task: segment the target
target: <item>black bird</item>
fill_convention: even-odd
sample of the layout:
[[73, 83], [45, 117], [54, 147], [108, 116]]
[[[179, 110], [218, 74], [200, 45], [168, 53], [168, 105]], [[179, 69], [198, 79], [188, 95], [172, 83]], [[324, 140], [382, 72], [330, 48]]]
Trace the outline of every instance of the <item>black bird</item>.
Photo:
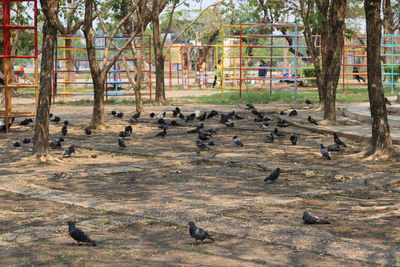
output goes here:
[[124, 116], [123, 112], [118, 112], [115, 116], [115, 117], [120, 118], [122, 118]]
[[175, 110], [171, 111], [173, 112], [173, 117], [177, 117], [178, 116], [178, 112]]
[[139, 119], [141, 112], [136, 112], [132, 117], [133, 120], [137, 121]]
[[336, 151], [336, 152], [340, 151], [340, 146], [336, 144], [332, 145], [331, 145], [327, 147], [327, 150], [330, 151]]
[[262, 114], [257, 117], [263, 121], [272, 121], [272, 118], [271, 118], [267, 116], [263, 116]]
[[66, 126], [70, 125], [69, 124], [69, 121], [67, 120], [66, 120], [62, 123]]
[[218, 133], [217, 132], [214, 128], [211, 128], [206, 130], [204, 131], [213, 135]]
[[112, 110], [110, 114], [114, 116], [115, 117], [117, 113], [117, 111], [113, 110]]
[[320, 151], [324, 159], [325, 158], [329, 160], [331, 160], [331, 157], [330, 157], [328, 149], [326, 147], [325, 148], [323, 144], [320, 144]]
[[130, 132], [128, 133], [132, 134], [133, 130], [132, 126], [128, 125], [129, 126], [125, 126], [125, 132]]
[[27, 144], [31, 142], [31, 139], [27, 138], [24, 138], [22, 142], [25, 144]]
[[388, 100], [389, 99], [385, 97], [384, 100], [386, 105], [387, 105], [391, 106], [391, 102]]
[[58, 149], [62, 147], [62, 145], [60, 141], [58, 140], [54, 141], [53, 141], [49, 143], [49, 147], [53, 149]]
[[158, 133], [155, 137], [161, 136], [163, 139], [167, 133], [166, 127], [165, 129], [164, 127], [163, 131]]
[[205, 239], [209, 239], [213, 241], [215, 241], [215, 239], [203, 229], [198, 227], [191, 221], [190, 220], [188, 224], [189, 226], [189, 232], [192, 238], [193, 238], [196, 240], [196, 244], [197, 246], [197, 241], [200, 240], [202, 245]]
[[234, 115], [234, 119], [239, 120], [244, 119], [244, 117], [242, 117], [236, 113]]
[[20, 147], [21, 145], [21, 143], [20, 142], [16, 142], [12, 145], [14, 145], [14, 147]]
[[121, 131], [119, 134], [119, 137], [123, 138], [123, 139], [127, 137], [130, 137], [130, 133], [125, 131]]
[[191, 113], [190, 115], [186, 116], [185, 121], [186, 122], [188, 122], [195, 119], [196, 115], [195, 113]]
[[273, 143], [274, 141], [274, 134], [270, 133], [266, 135], [265, 140], [266, 143]]
[[292, 145], [296, 145], [297, 143], [297, 138], [298, 140], [297, 136], [293, 135], [290, 136], [290, 140], [292, 144]]
[[292, 110], [291, 112], [290, 110], [289, 117], [293, 117], [298, 115], [297, 111], [296, 110]]
[[276, 128], [274, 130], [274, 134], [278, 137], [283, 137], [285, 135], [283, 131], [281, 131]]
[[213, 117], [218, 115], [218, 112], [216, 110], [212, 110], [207, 116], [207, 119], [211, 119]]
[[255, 110], [256, 109], [253, 104], [250, 103], [246, 105], [247, 107], [247, 109]]
[[162, 118], [161, 118], [157, 120], [157, 123], [161, 125], [164, 124], [166, 124], [164, 119]]
[[58, 142], [64, 142], [64, 138], [63, 137], [59, 137], [58, 140]]
[[206, 132], [199, 132], [198, 134], [198, 138], [203, 141], [206, 141], [210, 139], [211, 134], [210, 134]]
[[34, 121], [30, 118], [25, 118], [25, 119], [21, 121], [19, 125], [24, 126], [29, 125], [30, 122], [32, 122]]
[[225, 126], [229, 128], [233, 128], [235, 126], [233, 122], [229, 122], [231, 123], [225, 123]]
[[304, 211], [303, 214], [303, 220], [305, 224], [330, 224], [332, 223], [327, 220], [316, 216], [312, 216], [306, 211]]
[[305, 102], [307, 105], [312, 105], [313, 103], [313, 102], [307, 99]]
[[88, 136], [90, 136], [92, 133], [91, 129], [89, 128], [85, 128], [85, 134]]
[[212, 146], [216, 144], [212, 141], [214, 140], [210, 140], [208, 143], [209, 146]]
[[233, 142], [235, 145], [243, 147], [243, 144], [241, 140], [238, 136], [233, 136], [232, 138]]
[[86, 234], [80, 229], [75, 226], [75, 222], [68, 222], [69, 230], [69, 234], [72, 238], [78, 242], [78, 246], [79, 245], [82, 243], [87, 243], [93, 245], [91, 246], [96, 246], [96, 242], [89, 238], [90, 237]]
[[318, 122], [310, 116], [308, 116], [308, 120], [311, 124], [318, 125]]
[[124, 140], [122, 139], [118, 139], [118, 144], [120, 148], [121, 149], [125, 149], [126, 148], [126, 144]]
[[229, 121], [229, 119], [227, 115], [223, 114], [221, 114], [220, 121], [219, 122], [223, 124]]
[[67, 135], [68, 131], [67, 126], [63, 126], [61, 130], [61, 132], [64, 136]]
[[277, 125], [277, 127], [287, 127], [290, 125], [286, 122], [278, 122]]
[[199, 133], [200, 129], [203, 129], [204, 128], [204, 124], [202, 122], [200, 125], [196, 126], [196, 128], [192, 130], [187, 131], [186, 133]]
[[230, 119], [234, 118], [235, 113], [236, 115], [235, 111], [231, 111], [233, 112], [229, 112], [227, 115], [228, 119]]
[[182, 126], [174, 120], [171, 121], [171, 126]]
[[340, 139], [337, 134], [338, 133], [333, 133], [334, 137], [334, 141], [336, 145], [337, 144], [339, 146], [347, 147], [347, 145], [341, 140]]
[[280, 111], [280, 115], [287, 115], [287, 112], [283, 111]]
[[65, 149], [63, 157], [67, 156], [70, 157], [72, 153], [75, 153], [75, 148], [72, 144], [71, 146], [66, 149]]
[[49, 116], [49, 118], [52, 118], [53, 117], [53, 113], [50, 113]]
[[272, 182], [276, 180], [277, 180], [278, 176], [279, 177], [281, 169], [280, 168], [276, 168], [273, 172], [268, 175], [264, 180], [265, 182], [269, 181], [273, 181]]
[[198, 120], [200, 121], [204, 121], [206, 119], [207, 113], [205, 112], [199, 116]]
[[263, 122], [263, 124], [259, 127], [263, 129], [264, 129], [268, 128], [269, 124], [268, 122]]
[[205, 150], [210, 150], [210, 148], [201, 141], [197, 140], [196, 141], [196, 146], [200, 151]]
[[185, 116], [181, 113], [179, 113], [178, 116], [181, 120], [185, 120]]
[[252, 114], [256, 116], [258, 116], [262, 115], [260, 112], [254, 109], [254, 110], [251, 111]]
[[153, 113], [150, 113], [149, 117], [150, 115], [150, 118], [154, 118], [155, 117], [155, 113], [151, 112]]
[[179, 107], [175, 107], [176, 114], [177, 112], [178, 114], [182, 112], [181, 111]]
[[50, 121], [53, 122], [54, 122], [58, 124], [61, 120], [60, 117], [56, 116], [55, 116], [53, 120]]

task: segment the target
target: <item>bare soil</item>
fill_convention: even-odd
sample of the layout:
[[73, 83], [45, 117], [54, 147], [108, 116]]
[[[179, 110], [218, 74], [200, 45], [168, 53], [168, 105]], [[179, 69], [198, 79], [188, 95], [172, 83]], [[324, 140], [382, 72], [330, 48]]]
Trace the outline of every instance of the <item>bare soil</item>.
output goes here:
[[[172, 119], [172, 106], [162, 107], [146, 106], [146, 111], [138, 123], [133, 124], [134, 135], [126, 140], [127, 148], [122, 150], [117, 146], [118, 133], [123, 130], [133, 112], [131, 106], [106, 106], [107, 114], [112, 110], [122, 111], [126, 115], [121, 120], [107, 115], [107, 128], [102, 131], [94, 131], [92, 136], [85, 136], [83, 128], [90, 122], [91, 107], [58, 105], [52, 106], [52, 112], [63, 120], [69, 120], [68, 132], [61, 150], [52, 150], [52, 155], [63, 161], [59, 163], [39, 164], [30, 161], [32, 143], [17, 148], [12, 145], [25, 137], [32, 138], [33, 128], [28, 126], [14, 126], [9, 134], [0, 133], [1, 164], [0, 170], [0, 207], [0, 253], [5, 265], [26, 266], [50, 265], [71, 266], [194, 266], [345, 266], [398, 265], [400, 188], [398, 181], [399, 159], [368, 161], [351, 156], [366, 148], [366, 144], [342, 138], [349, 145], [340, 152], [331, 152], [332, 160], [322, 159], [318, 144], [333, 145], [333, 137], [328, 134], [318, 134], [292, 126], [282, 129], [286, 135], [270, 144], [264, 142], [264, 136], [275, 128], [278, 111], [300, 108], [300, 112], [312, 114], [313, 110], [301, 110], [301, 106], [295, 106], [281, 102], [257, 107], [274, 120], [268, 129], [261, 129], [251, 113], [242, 106], [187, 105], [180, 108], [186, 116], [194, 110], [227, 112], [235, 109], [245, 120], [234, 120], [235, 128], [228, 128], [218, 122], [219, 116], [205, 121], [205, 129], [214, 128], [219, 133], [212, 138], [215, 143], [211, 150], [197, 153], [195, 143], [198, 135], [185, 133], [201, 123], [197, 121], [185, 123], [177, 118], [182, 127], [170, 127], [165, 138], [154, 137], [160, 131], [155, 120], [149, 118], [149, 112], [167, 111], [167, 122]], [[98, 247], [76, 246], [68, 235], [66, 223], [72, 219], [98, 242]], [[217, 241], [195, 246], [186, 225], [191, 219], [215, 236]], [[93, 204], [76, 202], [71, 205], [63, 201], [50, 201], [47, 194], [56, 195], [62, 192], [70, 192], [77, 196], [93, 196]], [[330, 219], [333, 224], [309, 226], [302, 223], [303, 210]], [[278, 166], [283, 172], [275, 183], [263, 183], [264, 177]], [[22, 178], [29, 188], [16, 194], [5, 188], [13, 183], [18, 184]], [[51, 141], [61, 136], [61, 125], [51, 124]], [[76, 154], [63, 159], [64, 149], [70, 145], [76, 145]], [[244, 141], [244, 147], [236, 147], [231, 140], [235, 134]], [[40, 187], [49, 190], [39, 195], [31, 195], [30, 188]], [[342, 117], [340, 126], [360, 124]], [[298, 145], [291, 145], [289, 139], [290, 134], [298, 135]], [[96, 206], [99, 201], [104, 204]]]

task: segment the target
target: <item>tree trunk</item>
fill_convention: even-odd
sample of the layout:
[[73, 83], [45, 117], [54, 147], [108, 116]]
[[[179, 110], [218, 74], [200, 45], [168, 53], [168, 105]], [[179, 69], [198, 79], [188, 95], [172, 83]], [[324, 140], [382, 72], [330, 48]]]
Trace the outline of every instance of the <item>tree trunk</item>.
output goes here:
[[366, 154], [368, 156], [374, 154], [390, 155], [394, 150], [390, 133], [390, 130], [387, 117], [387, 112], [384, 97], [384, 92], [382, 83], [381, 62], [381, 33], [382, 23], [380, 15], [381, 0], [365, 0], [364, 6], [366, 17], [367, 45], [367, 62], [368, 84], [368, 90], [372, 123], [372, 138], [370, 146]]
[[324, 120], [325, 120], [331, 123], [336, 123], [336, 91], [340, 75], [341, 63], [344, 40], [344, 36], [343, 32], [345, 27], [345, 13], [347, 4], [347, 0], [343, 0], [341, 1], [331, 1], [327, 18], [325, 21], [323, 29], [321, 32], [321, 45], [322, 67], [322, 77], [321, 90], [326, 91], [323, 95], [324, 99]]
[[[66, 60], [65, 63], [66, 61], [67, 78], [67, 82], [74, 82], [76, 81], [75, 76], [75, 61], [73, 60]], [[69, 59], [75, 59], [76, 57], [76, 50], [68, 49], [66, 51], [66, 58]], [[74, 44], [73, 39], [71, 39], [67, 38], [66, 40], [65, 38], [65, 46], [68, 47], [73, 47]], [[73, 34], [75, 33], [70, 33]]]
[[50, 16], [56, 16], [59, 6], [58, 0], [41, 0], [42, 9], [45, 15], [45, 21], [43, 27], [43, 36], [42, 55], [39, 88], [38, 107], [36, 119], [34, 140], [33, 145], [33, 152], [37, 158], [47, 157], [49, 153], [49, 119], [51, 100], [52, 77], [52, 73], [54, 62], [54, 50], [57, 32], [57, 27], [54, 18], [50, 20]]
[[158, 105], [162, 105], [166, 104], [165, 90], [164, 71], [164, 67], [165, 57], [163, 53], [162, 40], [161, 42], [160, 29], [159, 13], [156, 7], [156, 11], [153, 14], [153, 44], [155, 60], [156, 76], [156, 101]]

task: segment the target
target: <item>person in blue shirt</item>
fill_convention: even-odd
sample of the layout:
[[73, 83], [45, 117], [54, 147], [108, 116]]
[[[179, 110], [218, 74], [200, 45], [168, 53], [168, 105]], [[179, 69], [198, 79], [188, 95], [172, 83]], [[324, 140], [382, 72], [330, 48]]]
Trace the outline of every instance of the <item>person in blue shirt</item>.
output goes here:
[[[266, 68], [264, 68], [268, 66], [266, 62], [265, 61], [261, 59], [259, 62], [259, 67], [263, 67], [259, 69], [258, 74], [259, 78], [263, 79], [259, 81], [262, 81], [262, 84], [265, 84], [265, 78], [267, 73], [267, 69]], [[261, 82], [260, 83], [261, 85]]]

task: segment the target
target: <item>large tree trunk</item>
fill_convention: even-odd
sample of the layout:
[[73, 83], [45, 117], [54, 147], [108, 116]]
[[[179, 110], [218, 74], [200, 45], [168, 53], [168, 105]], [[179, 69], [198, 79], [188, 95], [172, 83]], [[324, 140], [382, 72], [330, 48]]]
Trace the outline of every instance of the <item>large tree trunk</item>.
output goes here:
[[340, 1], [331, 1], [327, 20], [325, 22], [324, 28], [321, 33], [321, 44], [322, 66], [322, 77], [321, 90], [325, 91], [324, 96], [324, 119], [331, 123], [336, 123], [336, 91], [340, 75], [341, 63], [344, 40], [344, 36], [343, 32], [345, 27], [345, 13], [347, 4], [347, 0], [342, 0]]
[[[38, 159], [46, 158], [49, 153], [49, 119], [51, 99], [52, 77], [52, 73], [54, 62], [54, 49], [56, 40], [57, 30], [56, 24], [54, 18], [58, 11], [59, 6], [58, 0], [41, 0], [42, 9], [45, 15], [45, 20], [43, 28], [43, 34], [42, 57], [41, 63], [39, 95], [38, 102], [38, 107], [35, 128], [35, 133], [33, 147], [33, 152]], [[54, 16], [51, 20], [50, 16]]]
[[367, 62], [368, 84], [368, 89], [370, 108], [372, 119], [372, 138], [370, 146], [366, 154], [368, 156], [377, 153], [386, 156], [390, 155], [394, 150], [390, 133], [390, 130], [387, 117], [387, 112], [384, 97], [384, 92], [382, 83], [381, 64], [381, 55], [380, 51], [381, 47], [381, 39], [382, 23], [380, 15], [381, 0], [365, 0], [364, 6], [366, 17], [367, 43]]
[[[152, 7], [156, 9], [153, 14], [153, 44], [155, 60], [156, 76], [156, 100], [157, 104], [162, 105], [166, 104], [165, 90], [164, 71], [164, 67], [165, 57], [163, 53], [163, 49], [162, 44], [160, 33], [159, 15], [159, 11], [157, 7]], [[157, 1], [152, 1], [155, 2]]]
[[[66, 60], [65, 63], [66, 61], [67, 78], [67, 82], [74, 82], [76, 81], [75, 76], [75, 61], [73, 60]], [[69, 59], [75, 59], [76, 57], [76, 50], [68, 49], [66, 49], [66, 58]], [[65, 40], [65, 46], [68, 47], [73, 47], [74, 44], [73, 39], [68, 38], [66, 39]], [[74, 33], [69, 33], [72, 34], [76, 34]]]

